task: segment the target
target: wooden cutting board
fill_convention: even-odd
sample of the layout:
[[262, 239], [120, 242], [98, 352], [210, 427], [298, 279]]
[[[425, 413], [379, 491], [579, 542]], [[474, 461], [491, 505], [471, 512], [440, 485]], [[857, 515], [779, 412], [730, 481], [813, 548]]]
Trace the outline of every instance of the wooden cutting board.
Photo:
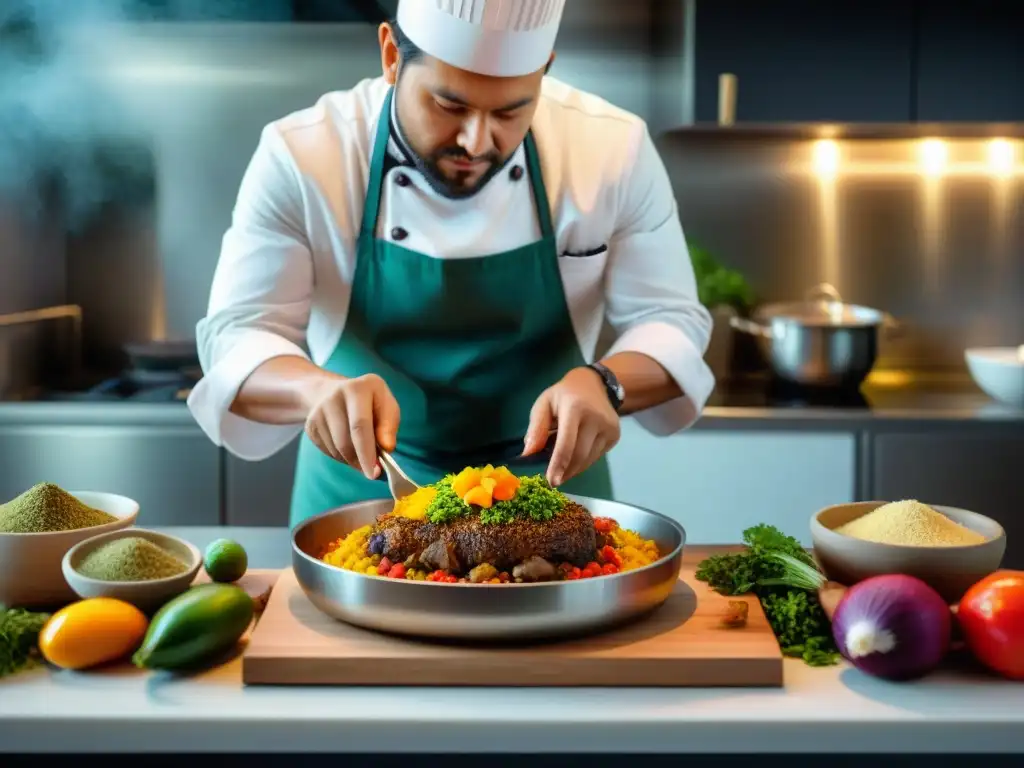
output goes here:
[[282, 573], [243, 654], [243, 681], [247, 684], [444, 686], [572, 686], [747, 687], [782, 686], [783, 666], [781, 651], [757, 599], [748, 597], [748, 621], [743, 628], [725, 628], [721, 623], [730, 602], [694, 578], [695, 564], [701, 559], [699, 551], [685, 557], [679, 584], [665, 604], [640, 622], [583, 639], [511, 648], [454, 646], [390, 636], [355, 627], [325, 616], [307, 599], [290, 568]]

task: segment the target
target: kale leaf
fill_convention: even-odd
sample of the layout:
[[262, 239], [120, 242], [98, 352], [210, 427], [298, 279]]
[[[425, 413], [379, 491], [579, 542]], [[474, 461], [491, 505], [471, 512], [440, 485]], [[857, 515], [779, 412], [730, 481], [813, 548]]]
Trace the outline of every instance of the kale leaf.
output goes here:
[[720, 593], [727, 595], [754, 594], [760, 599], [763, 609], [785, 655], [800, 658], [813, 667], [835, 664], [839, 657], [832, 635], [829, 621], [819, 601], [817, 591], [826, 581], [816, 566], [812, 556], [796, 540], [770, 525], [761, 524], [743, 531], [743, 540], [746, 546], [744, 551], [711, 556], [698, 565], [696, 577]]

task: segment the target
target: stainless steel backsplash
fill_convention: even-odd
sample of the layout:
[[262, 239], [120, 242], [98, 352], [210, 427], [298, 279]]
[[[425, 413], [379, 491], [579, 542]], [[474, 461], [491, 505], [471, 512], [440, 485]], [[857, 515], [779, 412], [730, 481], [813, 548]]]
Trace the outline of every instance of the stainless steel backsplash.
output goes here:
[[1019, 345], [1024, 340], [1024, 144], [1016, 140], [917, 138], [822, 141], [780, 134], [679, 129], [661, 136], [660, 142], [688, 237], [731, 267], [741, 270], [762, 300], [798, 300], [819, 281], [833, 283], [845, 300], [886, 310], [903, 324], [899, 333], [883, 342], [878, 368], [946, 371], [963, 370], [963, 348], [978, 345]]
[[[348, 87], [362, 78], [380, 75], [380, 61], [375, 28], [365, 24], [259, 24], [109, 23], [62, 31], [61, 48], [45, 77], [36, 76], [31, 84], [45, 96], [32, 101], [52, 144], [73, 145], [77, 152], [57, 170], [71, 196], [74, 229], [64, 249], [48, 249], [44, 259], [67, 264], [67, 301], [83, 305], [87, 359], [94, 364], [113, 362], [125, 341], [189, 337], [205, 311], [212, 276], [242, 175], [265, 124], [292, 111], [310, 106], [325, 92]], [[647, 117], [653, 96], [652, 26], [647, 2], [625, 8], [614, 0], [568, 5], [553, 74]], [[27, 248], [13, 247], [0, 252], [0, 268], [15, 292], [15, 262], [40, 263], [44, 257]], [[69, 90], [79, 96], [72, 109], [59, 110], [46, 103], [45, 95], [65, 96]], [[658, 111], [664, 127], [678, 123], [682, 116], [663, 107]], [[0, 312], [7, 310], [4, 291], [0, 288]], [[101, 147], [105, 160], [97, 162], [95, 147]], [[675, 78], [681, 69], [662, 67]]]
[[[210, 282], [241, 177], [265, 123], [313, 103], [322, 94], [380, 73], [375, 30], [364, 24], [148, 24], [96, 26], [63, 35], [61, 53], [46, 77], [34, 79], [30, 110], [63, 153], [50, 171], [63, 179], [70, 205], [46, 227], [13, 224], [14, 214], [0, 214], [0, 313], [43, 303], [75, 303], [83, 306], [87, 362], [112, 363], [124, 341], [190, 337], [206, 308]], [[661, 143], [689, 236], [749, 277], [758, 293], [766, 299], [794, 298], [820, 279], [833, 281], [847, 299], [885, 308], [906, 323], [906, 334], [884, 347], [882, 365], [927, 367], [958, 366], [964, 344], [1021, 343], [1024, 330], [1019, 176], [998, 183], [984, 172], [955, 175], [929, 186], [914, 169], [901, 171], [900, 159], [914, 148], [895, 142], [859, 143], [861, 171], [841, 170], [832, 186], [823, 185], [809, 163], [811, 148], [805, 141], [698, 135], [683, 131], [665, 134]], [[666, 14], [658, 0], [635, 4], [590, 0], [568, 4], [553, 74], [647, 118], [655, 134], [674, 127], [692, 114], [691, 61], [684, 48], [686, 19], [682, 10]], [[44, 140], [26, 162], [53, 154]], [[67, 224], [73, 229], [66, 239], [52, 236]]]

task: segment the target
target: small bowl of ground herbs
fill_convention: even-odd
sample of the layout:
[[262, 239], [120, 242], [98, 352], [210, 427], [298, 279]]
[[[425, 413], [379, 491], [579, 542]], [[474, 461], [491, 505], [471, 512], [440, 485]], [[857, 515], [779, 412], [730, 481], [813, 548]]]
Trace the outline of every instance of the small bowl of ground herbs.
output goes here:
[[0, 500], [0, 603], [9, 607], [48, 608], [59, 607], [75, 599], [75, 594], [67, 583], [62, 572], [62, 560], [67, 551], [78, 543], [95, 535], [127, 528], [135, 523], [139, 510], [138, 502], [117, 494], [86, 491], [67, 491], [53, 483], [43, 481], [9, 500]]
[[133, 528], [98, 535], [80, 543], [67, 552], [62, 563], [64, 578], [80, 598], [109, 597], [128, 602], [145, 611], [154, 610], [190, 587], [202, 564], [202, 555], [194, 545], [175, 536], [151, 530]]

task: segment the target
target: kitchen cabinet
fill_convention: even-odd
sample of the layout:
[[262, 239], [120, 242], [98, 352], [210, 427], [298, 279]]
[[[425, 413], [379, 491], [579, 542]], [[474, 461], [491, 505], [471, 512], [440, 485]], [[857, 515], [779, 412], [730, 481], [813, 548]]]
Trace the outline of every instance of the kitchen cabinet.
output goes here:
[[879, 0], [774, 0], [765, 3], [746, 0], [695, 0], [695, 113], [697, 121], [717, 121], [718, 81], [720, 73], [734, 73], [738, 79], [736, 122], [787, 122], [810, 121], [861, 122], [903, 122], [911, 119], [915, 8], [914, 2], [886, 3]]
[[916, 119], [923, 122], [940, 121], [966, 121], [1005, 122], [1024, 120], [1024, 90], [1021, 86], [1020, 73], [1024, 67], [1024, 4], [1018, 0], [956, 0], [939, 2], [920, 2], [919, 41], [916, 96]]
[[190, 426], [116, 425], [5, 425], [0, 430], [0, 499], [6, 501], [40, 482], [53, 482], [70, 491], [91, 490], [121, 494], [139, 501], [139, 526], [198, 525], [220, 525], [220, 451], [198, 430]]
[[637, 504], [674, 518], [685, 527], [689, 544], [716, 544], [736, 542], [745, 528], [761, 523], [771, 523], [809, 546], [809, 519], [824, 506], [854, 500], [856, 473], [856, 437], [853, 433], [763, 432], [734, 429], [718, 432], [691, 430], [662, 439], [646, 433], [632, 418], [623, 421], [621, 440], [609, 456], [615, 500]]
[[1024, 464], [1024, 434], [988, 434], [980, 432], [963, 434], [908, 433], [877, 434], [873, 439], [872, 477], [873, 497], [882, 500], [917, 499], [923, 502], [963, 508], [981, 513], [998, 521], [1006, 530], [1008, 547], [1004, 562], [1007, 567], [1024, 568], [1024, 486], [1021, 482], [1021, 469]]
[[245, 461], [225, 452], [224, 477], [225, 499], [225, 517], [228, 525], [249, 526], [282, 526], [288, 524], [290, 503], [299, 441], [298, 438], [282, 450], [265, 460], [256, 462]]

